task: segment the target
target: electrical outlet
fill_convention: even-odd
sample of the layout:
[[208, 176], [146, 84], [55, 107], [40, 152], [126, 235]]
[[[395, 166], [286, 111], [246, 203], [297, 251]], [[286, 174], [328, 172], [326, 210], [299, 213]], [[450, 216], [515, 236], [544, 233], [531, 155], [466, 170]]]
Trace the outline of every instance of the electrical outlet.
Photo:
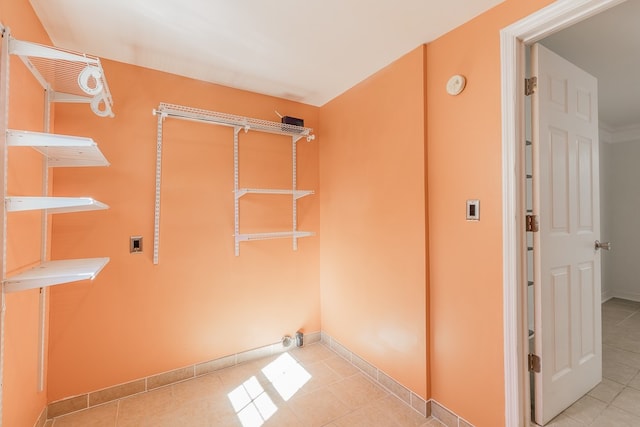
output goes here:
[[130, 239], [130, 253], [142, 253], [143, 249], [143, 237], [141, 236], [131, 236]]
[[475, 199], [471, 200], [467, 200], [466, 205], [466, 219], [469, 221], [479, 221], [480, 217], [480, 211], [479, 213], [480, 205], [479, 200]]

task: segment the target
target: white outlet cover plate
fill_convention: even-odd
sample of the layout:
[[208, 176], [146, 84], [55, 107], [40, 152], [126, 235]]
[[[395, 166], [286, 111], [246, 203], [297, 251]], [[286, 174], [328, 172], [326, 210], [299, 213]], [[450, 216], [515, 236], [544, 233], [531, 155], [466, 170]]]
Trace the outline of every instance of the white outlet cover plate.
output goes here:
[[466, 201], [466, 219], [469, 221], [479, 221], [480, 217], [480, 201], [477, 199], [471, 199]]

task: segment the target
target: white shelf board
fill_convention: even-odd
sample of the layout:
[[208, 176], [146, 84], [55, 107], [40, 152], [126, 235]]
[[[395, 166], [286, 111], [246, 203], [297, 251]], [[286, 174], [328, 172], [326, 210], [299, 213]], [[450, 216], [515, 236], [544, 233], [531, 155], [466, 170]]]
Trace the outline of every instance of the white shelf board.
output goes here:
[[293, 195], [297, 199], [304, 197], [308, 195], [314, 194], [314, 190], [298, 190], [276, 189], [268, 189], [246, 188], [240, 188], [236, 193], [236, 198], [238, 199], [245, 195], [250, 194], [263, 194], [286, 195]]
[[48, 213], [66, 213], [108, 209], [107, 205], [92, 198], [86, 197], [27, 197], [5, 197], [5, 205], [8, 212], [13, 212], [33, 210], [39, 210], [46, 209]]
[[109, 163], [100, 150], [95, 142], [90, 138], [62, 135], [47, 133], [13, 130], [7, 130], [7, 145], [15, 147], [19, 146], [32, 147], [47, 157], [49, 166], [56, 167], [106, 166], [109, 166]]
[[239, 234], [235, 237], [239, 241], [264, 240], [283, 238], [298, 238], [314, 236], [316, 234], [313, 232], [297, 231], [289, 231], [285, 232], [279, 232], [261, 233]]
[[5, 292], [14, 292], [72, 282], [83, 280], [93, 279], [103, 268], [109, 261], [108, 257], [102, 258], [94, 258], [67, 260], [47, 261], [29, 270], [10, 277], [5, 280]]

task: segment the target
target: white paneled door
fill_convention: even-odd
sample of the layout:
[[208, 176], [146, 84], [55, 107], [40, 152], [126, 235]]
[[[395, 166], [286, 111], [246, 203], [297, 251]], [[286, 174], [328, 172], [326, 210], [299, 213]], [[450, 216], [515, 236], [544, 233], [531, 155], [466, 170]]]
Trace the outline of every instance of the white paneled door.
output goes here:
[[541, 359], [540, 372], [535, 374], [535, 422], [544, 425], [599, 383], [602, 375], [600, 252], [594, 244], [600, 238], [598, 140], [597, 79], [540, 45], [533, 45], [532, 50], [533, 75], [537, 77], [537, 88], [532, 98], [534, 179], [533, 183], [534, 209], [539, 218], [539, 232], [534, 233], [535, 345], [535, 352]]

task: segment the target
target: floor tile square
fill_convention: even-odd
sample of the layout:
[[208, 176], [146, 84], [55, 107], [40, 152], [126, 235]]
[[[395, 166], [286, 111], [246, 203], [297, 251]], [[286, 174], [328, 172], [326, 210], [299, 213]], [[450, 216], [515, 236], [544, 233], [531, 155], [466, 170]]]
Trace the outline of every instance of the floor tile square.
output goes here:
[[640, 391], [627, 387], [618, 395], [611, 405], [619, 409], [621, 409], [632, 414], [640, 417]]
[[608, 404], [612, 402], [619, 393], [624, 389], [624, 385], [608, 379], [604, 378], [602, 382], [588, 393], [588, 395], [601, 401]]
[[566, 410], [562, 413], [568, 416], [574, 420], [588, 425], [602, 413], [607, 406], [607, 404], [588, 395], [581, 398]]
[[638, 374], [639, 370], [619, 363], [607, 361], [603, 361], [603, 377], [607, 378], [618, 383], [626, 385]]

